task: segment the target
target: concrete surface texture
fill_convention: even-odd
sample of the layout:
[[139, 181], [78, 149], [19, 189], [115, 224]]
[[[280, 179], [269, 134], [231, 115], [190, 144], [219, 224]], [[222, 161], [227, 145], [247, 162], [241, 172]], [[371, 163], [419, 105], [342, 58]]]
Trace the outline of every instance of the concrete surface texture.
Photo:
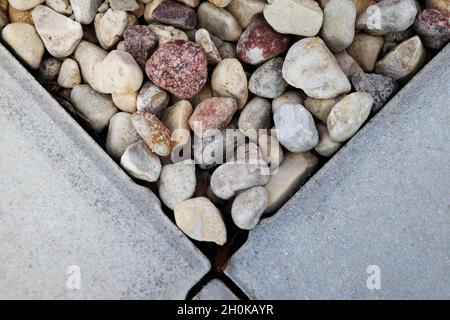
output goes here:
[[283, 299], [287, 298], [318, 299], [450, 298], [450, 62], [450, 44], [431, 62], [332, 159], [274, 216], [262, 222], [250, 235], [248, 241], [232, 258], [226, 272], [251, 299]]
[[210, 269], [210, 263], [161, 211], [159, 201], [151, 191], [135, 184], [8, 52], [4, 47], [0, 45], [0, 294], [0, 299], [86, 299], [90, 298], [121, 299], [184, 299], [189, 291]]
[[206, 284], [193, 298], [192, 300], [239, 300], [237, 296], [220, 280], [216, 279], [213, 279]]

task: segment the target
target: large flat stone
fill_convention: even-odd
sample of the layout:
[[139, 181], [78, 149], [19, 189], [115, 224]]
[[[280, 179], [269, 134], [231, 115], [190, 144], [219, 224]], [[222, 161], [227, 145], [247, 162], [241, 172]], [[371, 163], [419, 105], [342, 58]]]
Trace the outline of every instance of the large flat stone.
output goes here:
[[[226, 272], [252, 299], [280, 299], [291, 298], [314, 299], [450, 298], [450, 62], [450, 44], [435, 59], [401, 91], [398, 95], [297, 193], [275, 216], [262, 222], [250, 235], [248, 241], [232, 258]], [[365, 272], [370, 264], [379, 266], [381, 274], [381, 290], [368, 290], [366, 283], [369, 274]]]
[[[0, 283], [0, 299], [100, 299], [184, 299], [189, 291], [210, 269], [210, 263], [161, 211], [159, 200], [151, 191], [134, 183], [9, 53], [0, 44]], [[78, 266], [81, 271], [81, 290], [69, 289], [65, 284], [71, 274], [66, 273], [68, 266]], [[72, 279], [78, 275], [76, 267], [72, 271]]]

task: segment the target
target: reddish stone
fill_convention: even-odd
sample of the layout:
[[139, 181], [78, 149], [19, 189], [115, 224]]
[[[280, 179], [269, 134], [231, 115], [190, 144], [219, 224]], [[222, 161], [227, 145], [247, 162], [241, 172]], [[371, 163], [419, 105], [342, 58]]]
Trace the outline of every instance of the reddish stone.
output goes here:
[[184, 29], [190, 30], [194, 29], [197, 23], [196, 18], [196, 12], [191, 8], [186, 6], [170, 0], [167, 0], [160, 3], [152, 13], [152, 17], [157, 21], [166, 24], [176, 27]]
[[202, 89], [206, 82], [208, 74], [207, 71], [207, 58], [203, 48], [193, 42], [180, 40], [167, 43], [157, 49], [147, 62], [145, 68], [147, 74], [152, 81], [157, 85], [167, 90], [180, 99], [191, 99]]
[[237, 45], [237, 52], [241, 60], [251, 65], [259, 64], [272, 58], [277, 56], [283, 52], [288, 48], [289, 40], [289, 36], [278, 33], [264, 20], [260, 18], [255, 20], [242, 34]]
[[[218, 97], [214, 98], [210, 98], [203, 101], [197, 106], [189, 120], [189, 125], [197, 136], [207, 136], [208, 134], [207, 130], [223, 130], [230, 122], [234, 114], [238, 108], [236, 101], [233, 98]], [[210, 134], [214, 134], [214, 132], [210, 132]]]
[[433, 9], [424, 9], [418, 16], [414, 24], [414, 28], [419, 36], [423, 41], [425, 46], [434, 49], [441, 49], [444, 45], [450, 41], [450, 17], [447, 17], [437, 10]]
[[144, 68], [146, 62], [151, 55], [157, 45], [158, 41], [157, 35], [146, 26], [142, 25], [137, 25], [129, 28], [123, 33], [125, 44], [125, 50], [130, 53], [139, 65]]

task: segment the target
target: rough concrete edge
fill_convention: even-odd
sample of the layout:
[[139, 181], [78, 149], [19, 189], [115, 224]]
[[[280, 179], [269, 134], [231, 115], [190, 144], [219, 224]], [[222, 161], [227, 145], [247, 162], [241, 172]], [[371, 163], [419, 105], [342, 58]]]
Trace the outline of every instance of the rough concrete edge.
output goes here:
[[[382, 125], [386, 116], [396, 111], [396, 107], [405, 95], [409, 94], [410, 88], [420, 81], [428, 75], [428, 70], [439, 64], [449, 56], [450, 56], [450, 42], [406, 84], [385, 106], [362, 127], [334, 156], [301, 187], [276, 213], [269, 217], [261, 220], [260, 224], [263, 225], [271, 223], [282, 216], [284, 209], [300, 195], [300, 193], [311, 188], [317, 181], [327, 174], [330, 170], [334, 170], [346, 153], [351, 151], [350, 149], [370, 130], [375, 126]], [[224, 272], [242, 291], [248, 294], [249, 290], [246, 290], [245, 286], [240, 280], [228, 272], [230, 266], [234, 257], [245, 248], [251, 239], [252, 233], [250, 232], [248, 239], [234, 254], [230, 259], [227, 267]]]
[[[28, 92], [32, 92], [37, 103], [51, 120], [58, 125], [70, 140], [79, 145], [74, 137], [78, 136], [79, 140], [83, 142], [83, 146], [80, 146], [80, 151], [95, 164], [99, 171], [103, 173], [115, 186], [119, 180], [125, 179], [131, 181], [126, 185], [130, 187], [126, 192], [128, 198], [134, 199], [133, 203], [140, 203], [140, 207], [145, 205], [157, 207], [157, 211], [165, 222], [164, 226], [154, 215], [147, 215], [153, 226], [159, 233], [170, 232], [175, 234], [180, 241], [177, 241], [180, 246], [188, 247], [197, 253], [198, 267], [203, 269], [203, 274], [195, 281], [199, 281], [211, 270], [211, 265], [209, 260], [190, 240], [166, 215], [161, 208], [161, 203], [157, 196], [149, 189], [135, 183], [119, 166], [76, 121], [71, 115], [67, 113], [64, 109], [35, 78], [13, 55], [2, 43], [0, 43], [1, 69], [8, 73], [22, 85], [23, 89]], [[166, 237], [167, 241], [174, 241], [170, 237]], [[28, 80], [24, 83], [19, 78]], [[183, 295], [187, 295], [190, 289]], [[140, 196], [145, 193], [144, 197]], [[184, 255], [185, 250], [182, 250]]]

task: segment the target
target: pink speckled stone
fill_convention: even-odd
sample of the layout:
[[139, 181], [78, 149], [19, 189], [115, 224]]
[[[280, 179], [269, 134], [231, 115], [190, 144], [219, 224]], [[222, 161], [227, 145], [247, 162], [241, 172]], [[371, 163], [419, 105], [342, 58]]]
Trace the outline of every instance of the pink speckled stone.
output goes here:
[[180, 99], [191, 99], [202, 89], [206, 82], [207, 78], [207, 58], [203, 48], [192, 42], [179, 40], [167, 43], [158, 48], [145, 65], [145, 70], [149, 78], [157, 85], [167, 90]]
[[147, 27], [149, 26], [140, 25], [136, 25], [127, 29], [123, 34], [125, 43], [125, 48], [127, 52], [131, 54], [138, 64], [144, 69], [146, 62], [155, 48], [158, 42], [158, 38], [156, 34]]
[[433, 9], [425, 9], [420, 13], [416, 19], [413, 27], [424, 43], [424, 45], [430, 48], [435, 49], [440, 49], [450, 41], [450, 17], [447, 17], [437, 10]]
[[266, 21], [261, 18], [254, 21], [242, 34], [237, 44], [237, 52], [241, 60], [251, 65], [259, 64], [279, 55], [288, 48], [289, 40], [289, 36], [281, 34], [275, 31]]

